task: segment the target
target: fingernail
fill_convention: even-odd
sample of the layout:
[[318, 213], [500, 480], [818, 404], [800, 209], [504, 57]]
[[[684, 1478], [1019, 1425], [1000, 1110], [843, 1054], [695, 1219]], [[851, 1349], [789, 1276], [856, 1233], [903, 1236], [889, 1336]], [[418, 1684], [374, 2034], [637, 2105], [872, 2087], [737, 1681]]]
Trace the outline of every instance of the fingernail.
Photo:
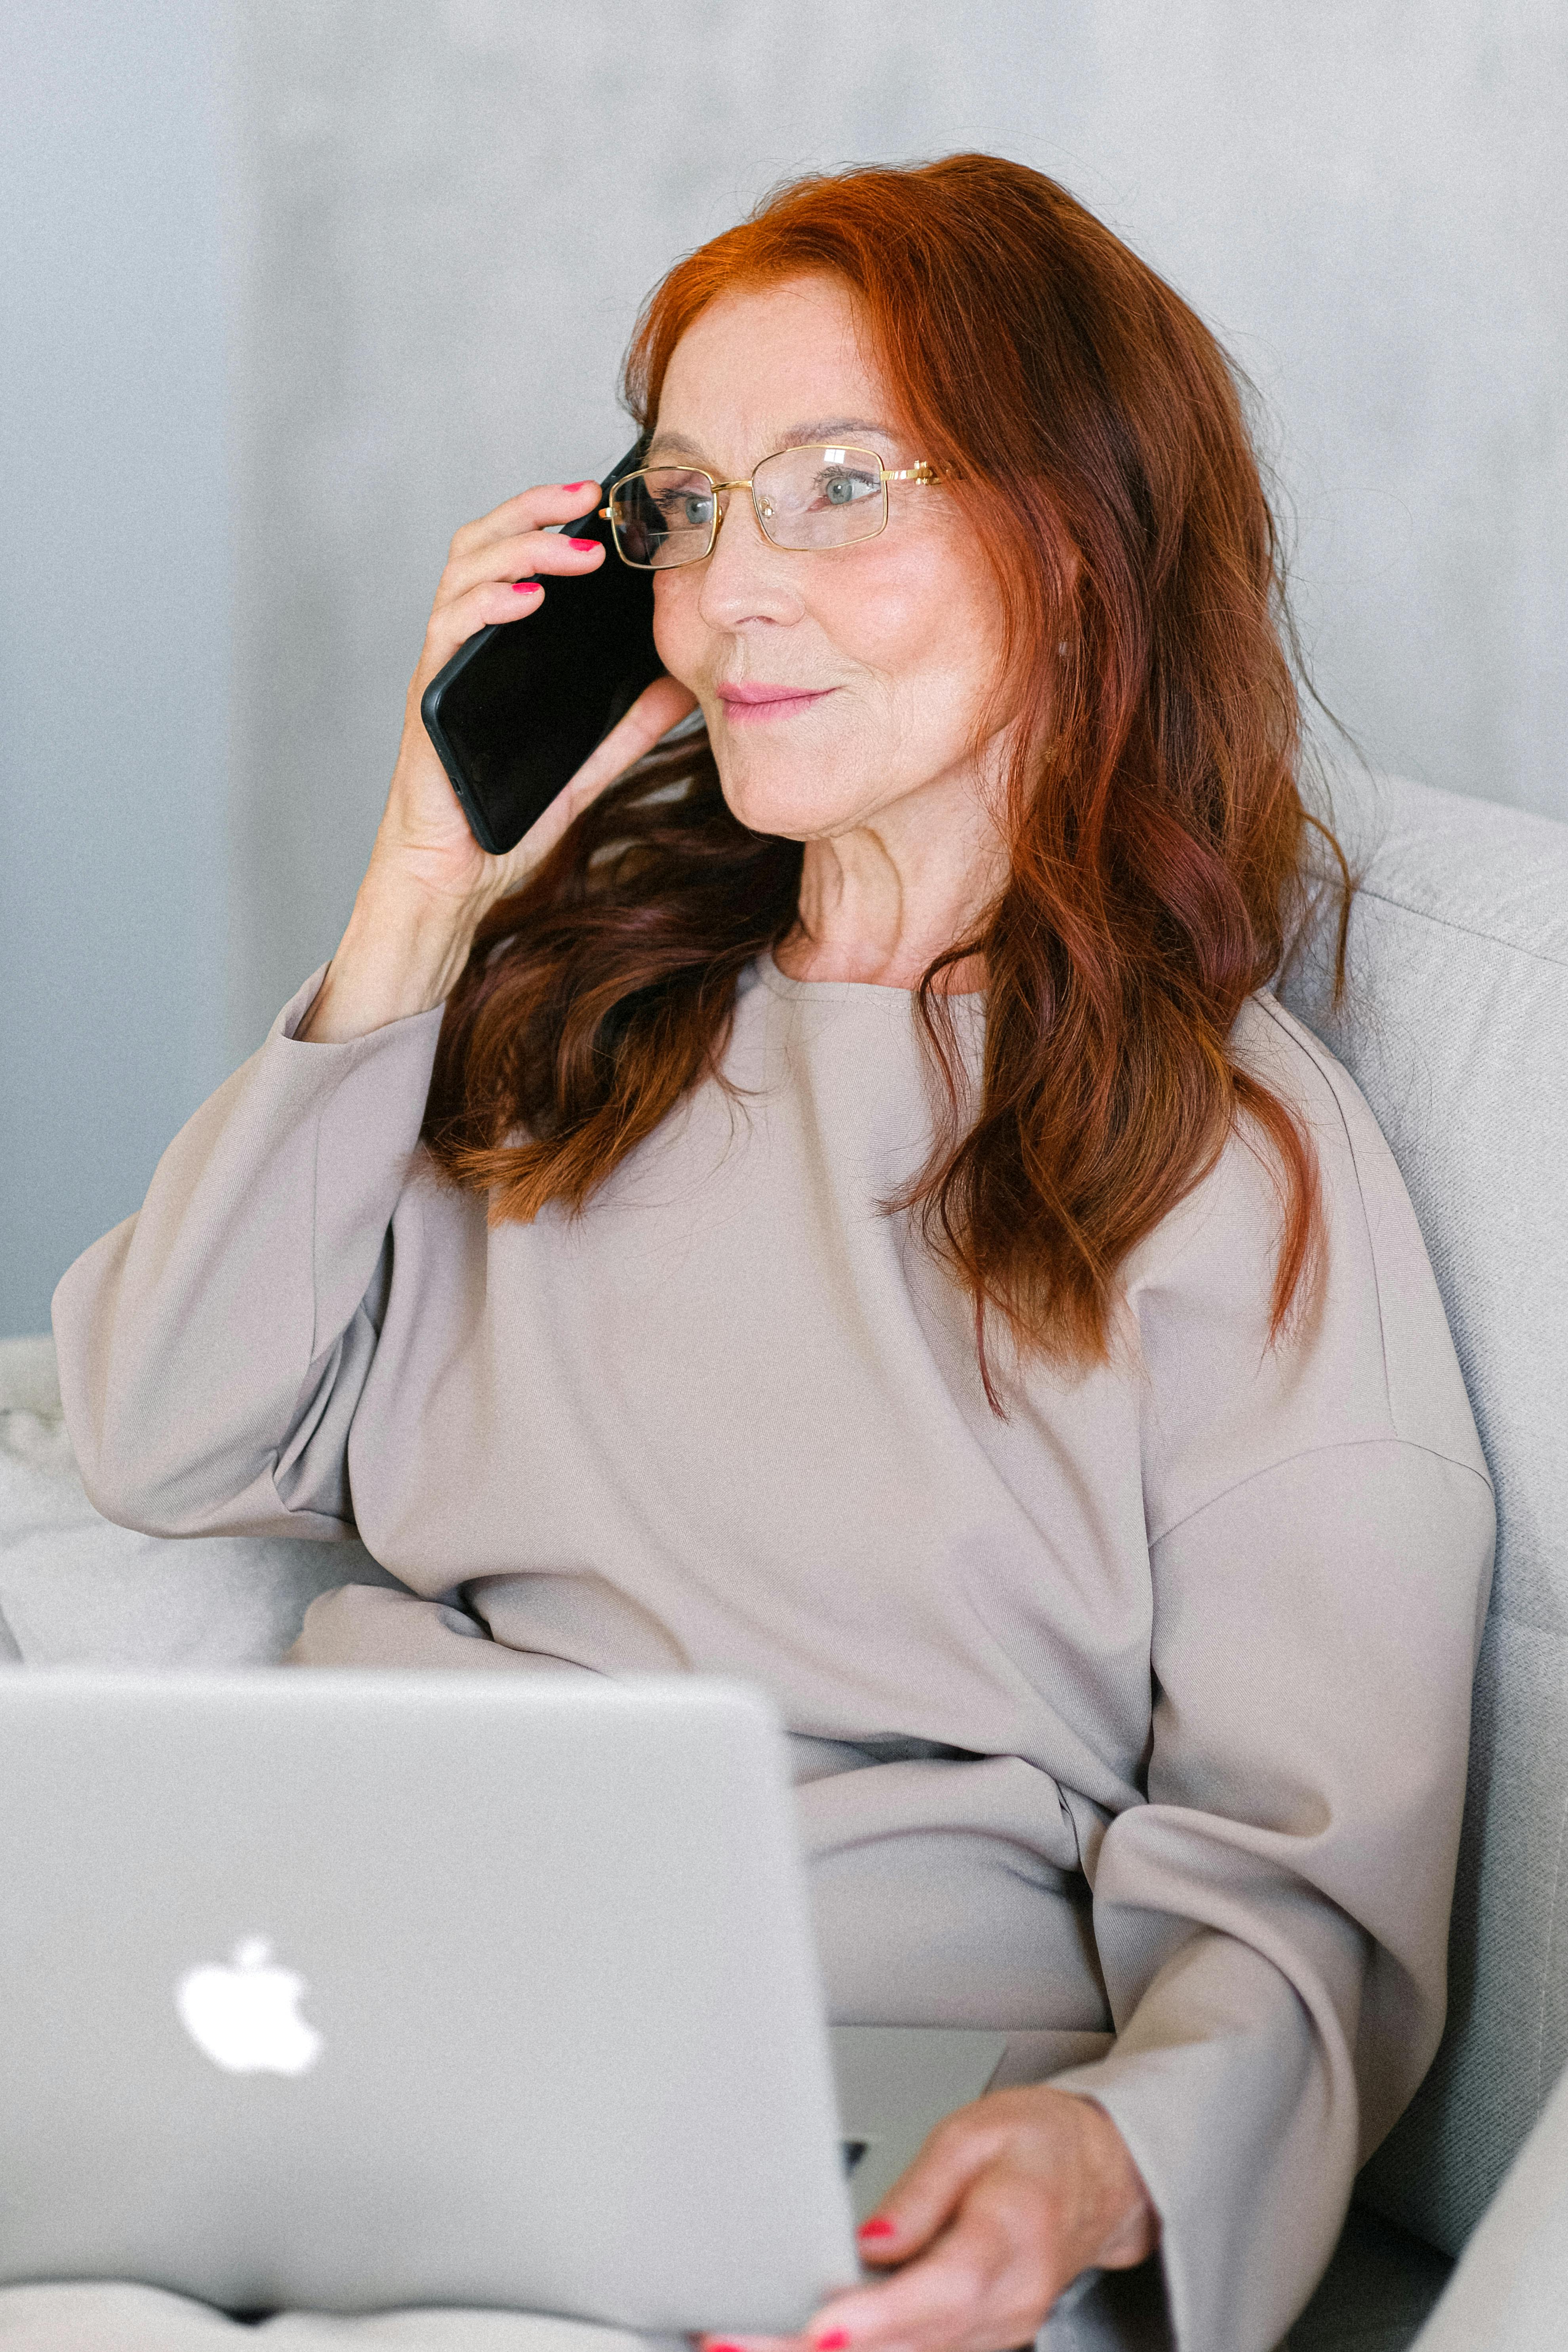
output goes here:
[[540, 583], [533, 580], [520, 580], [511, 583], [514, 592], [522, 594], [540, 593]]
[[[579, 491], [597, 488], [598, 485], [595, 480], [584, 480], [578, 482], [563, 485], [563, 489]], [[725, 2347], [725, 2352], [730, 2352], [730, 2347]]]
[[568, 542], [573, 548], [581, 551], [592, 551], [597, 547], [598, 541], [589, 539], [580, 539], [573, 538]]
[[895, 2234], [896, 2224], [887, 2217], [875, 2216], [860, 2225], [858, 2234], [861, 2239], [884, 2239]]
[[743, 2352], [742, 2347], [725, 2339], [705, 2339], [706, 2352]]
[[841, 2328], [837, 2328], [813, 2338], [816, 2352], [844, 2352], [844, 2347], [848, 2346], [850, 2339], [847, 2332]]

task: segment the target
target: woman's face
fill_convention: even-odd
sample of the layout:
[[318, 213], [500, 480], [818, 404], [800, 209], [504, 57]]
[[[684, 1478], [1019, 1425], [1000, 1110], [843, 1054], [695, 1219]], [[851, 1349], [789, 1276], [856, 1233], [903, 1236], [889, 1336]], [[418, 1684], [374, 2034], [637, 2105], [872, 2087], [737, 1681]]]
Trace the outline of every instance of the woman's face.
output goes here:
[[[869, 826], [879, 832], [927, 824], [941, 804], [964, 803], [970, 824], [991, 764], [973, 761], [975, 724], [995, 681], [1001, 638], [1000, 600], [980, 547], [953, 500], [940, 488], [891, 485], [888, 528], [878, 537], [839, 549], [799, 552], [775, 547], [762, 535], [747, 492], [731, 493], [716, 546], [707, 560], [657, 573], [655, 637], [667, 668], [699, 698], [728, 803], [743, 824], [763, 834], [812, 841]], [[860, 341], [853, 297], [832, 277], [807, 276], [719, 299], [700, 314], [676, 347], [664, 383], [648, 463], [691, 463], [721, 480], [748, 478], [760, 460], [790, 445], [844, 442], [878, 453], [890, 471], [932, 454], [912, 445], [895, 395]]]

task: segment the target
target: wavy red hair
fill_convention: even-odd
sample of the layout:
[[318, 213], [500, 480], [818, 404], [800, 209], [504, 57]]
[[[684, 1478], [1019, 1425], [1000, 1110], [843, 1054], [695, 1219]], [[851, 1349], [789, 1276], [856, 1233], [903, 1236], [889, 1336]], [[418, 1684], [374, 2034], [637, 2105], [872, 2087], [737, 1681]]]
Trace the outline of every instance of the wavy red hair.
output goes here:
[[[1285, 647], [1279, 551], [1236, 380], [1217, 341], [1171, 288], [1057, 184], [1019, 163], [966, 153], [912, 169], [867, 168], [797, 181], [675, 267], [649, 298], [627, 355], [626, 402], [646, 429], [680, 335], [718, 294], [806, 272], [828, 272], [852, 289], [915, 444], [942, 467], [994, 566], [1006, 644], [993, 711], [1017, 721], [1005, 794], [1011, 875], [978, 932], [932, 965], [917, 1000], [953, 1114], [903, 1201], [973, 1299], [982, 1347], [988, 1307], [1025, 1347], [1079, 1362], [1107, 1351], [1119, 1267], [1211, 1167], [1238, 1124], [1276, 1170], [1282, 1215], [1270, 1328], [1277, 1338], [1309, 1281], [1321, 1230], [1315, 1160], [1292, 1114], [1232, 1055], [1229, 1034], [1245, 999], [1275, 973], [1302, 897], [1310, 817], [1299, 791], [1299, 706]], [[447, 1010], [424, 1135], [448, 1179], [489, 1192], [491, 1219], [531, 1219], [552, 1201], [576, 1213], [692, 1087], [720, 1073], [739, 972], [794, 923], [801, 847], [747, 832], [727, 810], [705, 737], [666, 747], [589, 808], [526, 887], [491, 911]], [[940, 985], [944, 969], [974, 952], [984, 958], [988, 1008], [979, 1097], [965, 1108]]]

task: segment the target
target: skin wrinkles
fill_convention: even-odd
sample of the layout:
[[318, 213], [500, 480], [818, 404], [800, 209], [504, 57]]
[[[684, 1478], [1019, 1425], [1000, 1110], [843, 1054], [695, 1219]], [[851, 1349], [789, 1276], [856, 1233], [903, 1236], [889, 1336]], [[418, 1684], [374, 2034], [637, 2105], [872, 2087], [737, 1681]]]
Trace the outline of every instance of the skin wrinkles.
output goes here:
[[[763, 453], [769, 456], [788, 447], [845, 441], [853, 433], [869, 436], [865, 446], [877, 445], [877, 454], [883, 455], [884, 462], [896, 437], [884, 423], [859, 419], [831, 418], [796, 424], [784, 429], [773, 450]], [[706, 470], [700, 447], [679, 434], [661, 431], [650, 445], [644, 464], [657, 465], [666, 454], [675, 453], [689, 459]]]
[[[966, 520], [942, 489], [893, 487], [888, 528], [875, 540], [805, 555], [767, 542], [744, 496], [731, 496], [711, 556], [655, 575], [655, 640], [671, 675], [694, 694], [706, 719], [727, 802], [748, 827], [805, 844], [799, 921], [777, 959], [792, 977], [914, 987], [933, 958], [975, 926], [1006, 876], [1006, 855], [996, 820], [1004, 739], [972, 740], [1000, 658], [1002, 615], [989, 565]], [[763, 457], [795, 442], [860, 433], [891, 467], [921, 457], [905, 428], [865, 422], [898, 409], [864, 346], [851, 297], [833, 280], [807, 278], [722, 299], [701, 313], [678, 344], [663, 384], [654, 446], [701, 452], [719, 478], [744, 478]], [[726, 686], [768, 684], [822, 698], [738, 722], [722, 699]], [[965, 965], [946, 984], [974, 988], [983, 977]]]

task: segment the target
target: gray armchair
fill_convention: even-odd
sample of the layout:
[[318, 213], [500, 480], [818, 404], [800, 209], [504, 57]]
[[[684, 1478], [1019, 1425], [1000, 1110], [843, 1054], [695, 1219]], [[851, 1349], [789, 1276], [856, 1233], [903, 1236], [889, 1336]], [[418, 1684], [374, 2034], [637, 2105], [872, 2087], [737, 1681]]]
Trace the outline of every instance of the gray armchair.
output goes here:
[[[1475, 1695], [1470, 1776], [1451, 1940], [1449, 2022], [1438, 2057], [1409, 2111], [1362, 2174], [1352, 2218], [1328, 2278], [1290, 2337], [1291, 2352], [1394, 2352], [1411, 2339], [1542, 2111], [1568, 2056], [1568, 826], [1387, 780], [1335, 793], [1341, 834], [1365, 877], [1352, 916], [1348, 990], [1333, 1009], [1326, 939], [1316, 936], [1280, 993], [1352, 1069], [1399, 1162], [1431, 1255], [1498, 1494], [1497, 1571]], [[1510, 2308], [1501, 2270], [1479, 2307], [1457, 2287], [1421, 2348], [1533, 2345], [1536, 2320]], [[1558, 2148], [1557, 2221], [1568, 2250], [1568, 2114], [1560, 2102], [1531, 2158], [1527, 2187], [1537, 2200], [1547, 2146]], [[1568, 2347], [1568, 2299], [1539, 2342]]]

